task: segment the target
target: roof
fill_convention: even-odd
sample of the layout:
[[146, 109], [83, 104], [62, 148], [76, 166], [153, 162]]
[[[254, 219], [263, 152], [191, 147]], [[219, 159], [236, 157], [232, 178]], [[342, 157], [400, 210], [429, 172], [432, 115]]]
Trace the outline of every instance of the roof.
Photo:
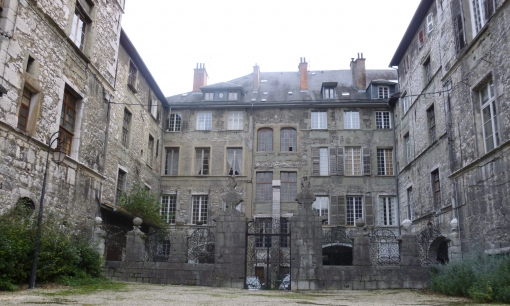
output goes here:
[[394, 66], [398, 66], [405, 54], [414, 37], [426, 15], [431, 5], [433, 4], [434, 0], [421, 0], [415, 13], [395, 53], [389, 65], [390, 67]]
[[206, 89], [238, 89], [242, 86], [241, 85], [230, 83], [232, 82], [222, 82], [214, 84], [208, 85], [207, 85], [200, 87], [201, 90]]
[[145, 64], [143, 60], [132, 43], [123, 29], [121, 29], [120, 43], [124, 48], [127, 52], [138, 69], [138, 70], [143, 76], [155, 94], [162, 103], [167, 104], [166, 98]]
[[[255, 104], [266, 104], [274, 102], [284, 103], [291, 102], [302, 102], [319, 100], [323, 100], [321, 91], [324, 83], [337, 83], [335, 90], [337, 99], [329, 100], [324, 100], [330, 102], [341, 102], [339, 101], [351, 102], [355, 100], [361, 101], [370, 99], [369, 93], [353, 88], [351, 69], [345, 70], [335, 70], [313, 71], [308, 71], [308, 90], [304, 91], [300, 91], [300, 75], [298, 71], [294, 72], [260, 72], [260, 85], [258, 90], [253, 90], [253, 74], [249, 74], [226, 82], [204, 86], [200, 89], [225, 89], [229, 86], [233, 85], [242, 90], [242, 94], [237, 102], [225, 101], [221, 104], [232, 104], [234, 105], [246, 103]], [[183, 103], [187, 103], [189, 105], [193, 103], [207, 103], [218, 104], [218, 101], [203, 101], [203, 96], [199, 93], [188, 92], [178, 95], [167, 97], [168, 102], [173, 106]], [[383, 69], [379, 70], [366, 70], [367, 84], [374, 80], [397, 80], [397, 75], [396, 70], [392, 69]]]

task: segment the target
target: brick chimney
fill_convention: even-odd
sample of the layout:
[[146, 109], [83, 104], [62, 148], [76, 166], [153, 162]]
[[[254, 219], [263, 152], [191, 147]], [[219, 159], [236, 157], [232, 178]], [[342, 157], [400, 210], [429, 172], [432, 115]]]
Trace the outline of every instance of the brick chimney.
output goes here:
[[205, 68], [205, 64], [203, 63], [197, 63], [197, 65], [195, 69], [194, 70], [193, 91], [194, 92], [201, 92], [200, 87], [207, 85], [207, 78], [208, 76]]
[[308, 63], [307, 63], [305, 58], [303, 57], [304, 58], [300, 58], [300, 63], [298, 67], [299, 68], [300, 80], [300, 90], [308, 90]]
[[358, 53], [358, 58], [355, 60], [353, 57], [351, 60], [350, 66], [352, 74], [352, 79], [353, 87], [354, 87], [359, 90], [366, 90], [366, 85], [367, 87], [366, 80], [365, 58], [363, 58], [363, 53]]
[[254, 67], [253, 65], [253, 91], [258, 91], [260, 84], [260, 68], [256, 63]]

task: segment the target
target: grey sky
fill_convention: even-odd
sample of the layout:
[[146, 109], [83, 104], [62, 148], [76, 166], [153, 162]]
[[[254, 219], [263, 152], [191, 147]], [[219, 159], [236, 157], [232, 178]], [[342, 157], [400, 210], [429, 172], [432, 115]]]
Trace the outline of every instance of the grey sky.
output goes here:
[[251, 73], [253, 64], [258, 63], [262, 71], [297, 71], [300, 57], [306, 57], [310, 70], [348, 69], [351, 58], [362, 52], [367, 60], [367, 69], [387, 68], [390, 61], [418, 5], [419, 0], [317, 0], [311, 1], [259, 0], [127, 0], [122, 22], [123, 27], [166, 96], [192, 91], [193, 69], [197, 63], [205, 63], [209, 77], [208, 84], [226, 81]]

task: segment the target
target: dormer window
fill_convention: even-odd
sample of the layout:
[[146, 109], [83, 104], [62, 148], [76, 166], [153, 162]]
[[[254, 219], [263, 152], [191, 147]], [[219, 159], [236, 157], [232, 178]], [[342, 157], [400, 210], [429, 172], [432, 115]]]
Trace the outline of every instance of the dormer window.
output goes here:
[[378, 86], [378, 98], [381, 99], [388, 99], [389, 97], [389, 87], [387, 86]]
[[238, 93], [236, 92], [229, 92], [228, 96], [228, 100], [238, 100]]
[[204, 93], [204, 100], [205, 100], [209, 101], [214, 100], [214, 93], [212, 92], [208, 92]]
[[323, 82], [322, 84], [322, 88], [321, 90], [323, 99], [334, 99], [336, 98], [335, 94], [335, 90], [337, 85], [337, 82]]

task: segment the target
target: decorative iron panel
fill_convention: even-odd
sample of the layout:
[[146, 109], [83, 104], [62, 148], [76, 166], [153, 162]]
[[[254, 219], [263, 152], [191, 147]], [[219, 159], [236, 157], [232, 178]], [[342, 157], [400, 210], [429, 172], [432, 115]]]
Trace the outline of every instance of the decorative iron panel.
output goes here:
[[426, 266], [433, 265], [438, 263], [437, 257], [437, 253], [436, 253], [431, 250], [431, 246], [437, 238], [443, 237], [439, 229], [432, 227], [428, 227], [418, 233], [417, 238], [420, 249], [420, 260], [422, 266]]
[[254, 221], [248, 222], [246, 237], [246, 277], [248, 289], [290, 289], [290, 267], [291, 269], [290, 250], [291, 245], [290, 236], [290, 222], [285, 218], [261, 218]]
[[392, 231], [388, 229], [381, 229], [374, 229], [370, 235], [370, 252], [372, 265], [376, 266], [393, 265], [400, 265], [400, 254], [399, 243], [395, 235]]
[[189, 238], [188, 243], [188, 263], [200, 263], [213, 264], [215, 261], [215, 238], [214, 231], [208, 228], [196, 228], [193, 232]]
[[169, 258], [170, 254], [170, 233], [163, 229], [156, 229], [146, 234], [145, 247], [145, 252], [144, 261], [149, 262], [167, 262]]
[[112, 225], [104, 224], [102, 227], [105, 232], [105, 254], [104, 254], [106, 261], [123, 261], [125, 257], [126, 247], [126, 235], [129, 229]]

